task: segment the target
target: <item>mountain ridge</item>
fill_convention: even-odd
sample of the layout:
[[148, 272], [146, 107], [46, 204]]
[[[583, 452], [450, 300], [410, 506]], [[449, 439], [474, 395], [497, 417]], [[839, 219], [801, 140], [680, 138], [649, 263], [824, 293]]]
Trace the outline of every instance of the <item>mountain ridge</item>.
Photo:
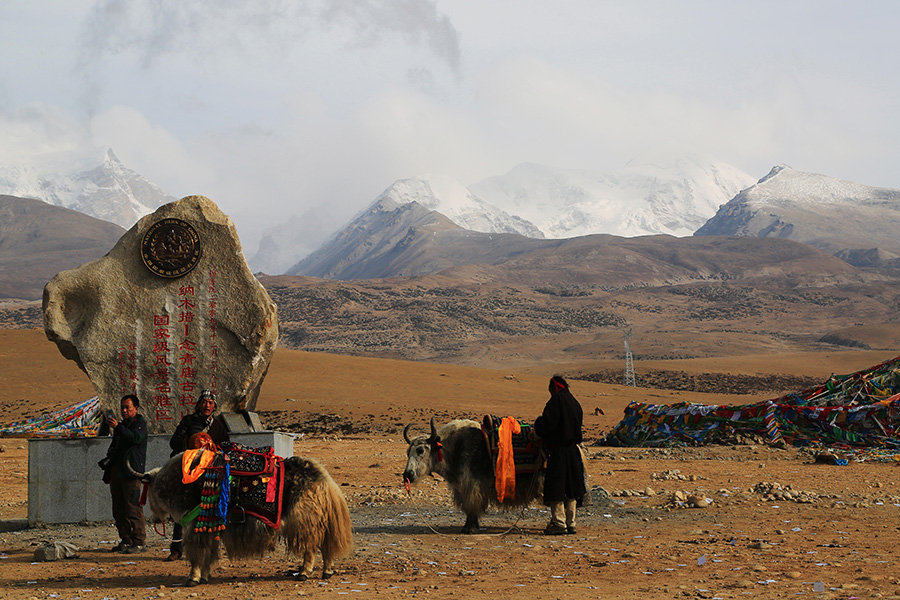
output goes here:
[[900, 190], [868, 186], [813, 173], [798, 171], [784, 165], [777, 165], [756, 184], [742, 191], [726, 204], [706, 223], [695, 232], [694, 236], [721, 235], [786, 238], [806, 243], [840, 257], [859, 266], [900, 265], [896, 258], [900, 253], [900, 244], [895, 233], [900, 225]]
[[[650, 235], [655, 234], [690, 235], [741, 189], [756, 182], [754, 178], [734, 167], [705, 157], [676, 157], [660, 155], [654, 158], [640, 157], [632, 160], [620, 171], [609, 173], [561, 169], [533, 163], [521, 163], [507, 173], [466, 186], [446, 175], [427, 175], [397, 180], [328, 238], [320, 237], [322, 247], [331, 244], [342, 228], [349, 227], [385, 198], [402, 205], [414, 201], [426, 208], [439, 212], [463, 229], [490, 234], [514, 233], [537, 239], [561, 239], [599, 233], [618, 235]], [[309, 245], [310, 228], [277, 226], [266, 235], [251, 263], [256, 268], [295, 273], [298, 260], [288, 263], [284, 257], [289, 247], [301, 251]]]
[[75, 210], [54, 206], [37, 199], [0, 195], [0, 298], [36, 299], [41, 297], [44, 285], [58, 272], [73, 268], [101, 257], [111, 249], [125, 231], [122, 227], [84, 214]]

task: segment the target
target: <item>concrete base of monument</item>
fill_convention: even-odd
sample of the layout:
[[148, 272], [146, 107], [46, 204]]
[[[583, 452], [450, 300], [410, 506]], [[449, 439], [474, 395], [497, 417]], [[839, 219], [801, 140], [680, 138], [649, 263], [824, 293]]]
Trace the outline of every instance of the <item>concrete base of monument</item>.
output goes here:
[[[112, 520], [111, 498], [108, 485], [102, 483], [102, 472], [97, 463], [105, 456], [110, 443], [111, 437], [51, 439], [28, 439], [28, 521], [30, 525]], [[294, 455], [293, 445], [294, 435], [272, 430], [229, 434], [232, 441], [251, 447], [273, 446], [276, 455], [287, 458]], [[170, 458], [169, 434], [149, 435], [147, 453], [147, 470], [162, 465]], [[149, 507], [145, 507], [145, 514], [149, 516]]]

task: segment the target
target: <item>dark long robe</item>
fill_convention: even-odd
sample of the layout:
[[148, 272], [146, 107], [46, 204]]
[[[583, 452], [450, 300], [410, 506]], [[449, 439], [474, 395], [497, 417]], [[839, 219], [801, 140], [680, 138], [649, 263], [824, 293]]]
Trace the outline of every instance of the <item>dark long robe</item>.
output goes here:
[[536, 419], [534, 426], [535, 433], [543, 440], [548, 454], [544, 482], [544, 504], [549, 505], [568, 499], [580, 500], [586, 493], [584, 477], [584, 467], [580, 451], [577, 445], [583, 441], [582, 425], [583, 421], [583, 412], [579, 403], [567, 389], [561, 389], [553, 394], [547, 403], [541, 416]]

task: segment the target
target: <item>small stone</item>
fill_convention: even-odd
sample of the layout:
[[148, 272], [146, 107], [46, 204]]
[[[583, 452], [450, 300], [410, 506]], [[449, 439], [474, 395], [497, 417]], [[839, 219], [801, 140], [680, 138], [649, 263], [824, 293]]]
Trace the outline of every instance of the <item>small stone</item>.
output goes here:
[[691, 495], [687, 497], [687, 503], [689, 507], [696, 508], [705, 508], [709, 506], [709, 504], [705, 498], [701, 496], [697, 495]]

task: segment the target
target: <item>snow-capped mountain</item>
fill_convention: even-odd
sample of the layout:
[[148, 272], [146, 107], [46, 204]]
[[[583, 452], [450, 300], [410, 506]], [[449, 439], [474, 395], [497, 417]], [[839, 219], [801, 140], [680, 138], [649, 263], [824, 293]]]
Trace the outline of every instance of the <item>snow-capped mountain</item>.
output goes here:
[[755, 182], [755, 178], [732, 166], [701, 156], [670, 157], [661, 155], [638, 157], [617, 172], [605, 173], [581, 170], [560, 169], [529, 163], [519, 165], [505, 175], [489, 178], [470, 186], [471, 191], [485, 201], [509, 213], [531, 222], [547, 237], [560, 238], [600, 233], [608, 233], [625, 237], [652, 234], [690, 235], [715, 214], [716, 210], [742, 190]]
[[532, 222], [504, 211], [478, 197], [463, 185], [451, 177], [443, 175], [425, 175], [418, 177], [399, 180], [382, 193], [375, 203], [383, 199], [390, 199], [400, 205], [415, 201], [427, 209], [437, 211], [464, 229], [486, 233], [515, 233], [534, 238], [544, 238], [543, 234]]
[[37, 166], [15, 167], [0, 166], [0, 193], [21, 197], [36, 198], [53, 205], [68, 208], [128, 228], [143, 216], [150, 213], [163, 204], [175, 200], [140, 174], [124, 166], [111, 149], [107, 149], [101, 163], [94, 167], [69, 173], [50, 172]]
[[897, 232], [900, 228], [900, 190], [867, 186], [822, 175], [798, 171], [784, 165], [778, 165], [757, 183], [743, 191], [721, 208], [713, 218], [697, 230], [696, 235], [719, 235], [785, 238], [806, 243], [839, 256], [853, 264], [869, 266], [895, 259], [900, 250]]
[[310, 254], [326, 241], [325, 235], [342, 227], [352, 229], [360, 226], [360, 220], [370, 214], [384, 214], [413, 201], [429, 211], [436, 211], [463, 229], [486, 233], [515, 233], [534, 238], [544, 238], [542, 232], [530, 222], [509, 214], [482, 200], [453, 178], [445, 175], [425, 175], [396, 181], [373, 201], [367, 208], [355, 215], [349, 224], [336, 221], [336, 213], [328, 207], [308, 210], [301, 216], [294, 216], [285, 223], [266, 231], [260, 243], [259, 250], [249, 262], [254, 270], [269, 273], [284, 273], [300, 259]]
[[[463, 231], [442, 214], [427, 209], [415, 201], [400, 203], [383, 194], [317, 250], [287, 270], [288, 275], [307, 275], [335, 279], [348, 279], [393, 276], [398, 274], [411, 275], [437, 270], [430, 264], [423, 269], [415, 258], [410, 259], [410, 254], [421, 255], [423, 246], [430, 246], [438, 233], [455, 230]], [[434, 260], [429, 256], [425, 260], [432, 264]]]

